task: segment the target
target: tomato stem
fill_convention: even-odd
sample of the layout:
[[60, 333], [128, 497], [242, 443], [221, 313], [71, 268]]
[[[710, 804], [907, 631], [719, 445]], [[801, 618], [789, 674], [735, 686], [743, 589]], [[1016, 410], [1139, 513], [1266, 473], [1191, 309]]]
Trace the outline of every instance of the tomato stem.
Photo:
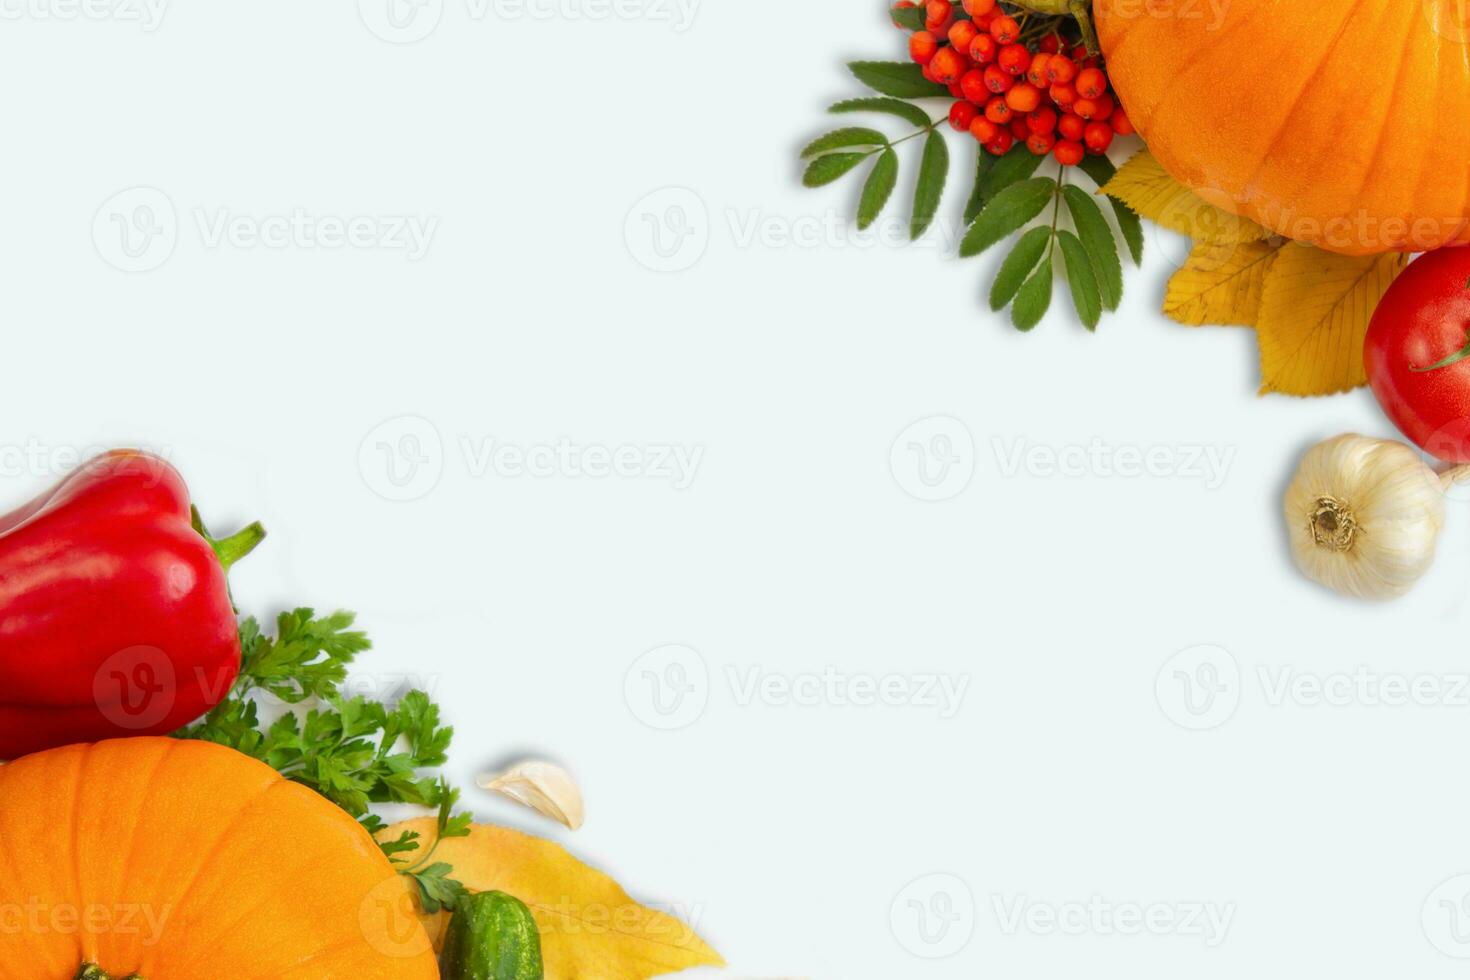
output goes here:
[[1450, 366], [1470, 356], [1470, 328], [1467, 328], [1467, 337], [1465, 346], [1434, 364], [1423, 367], [1415, 367], [1410, 364], [1410, 371], [1417, 373], [1425, 373]]

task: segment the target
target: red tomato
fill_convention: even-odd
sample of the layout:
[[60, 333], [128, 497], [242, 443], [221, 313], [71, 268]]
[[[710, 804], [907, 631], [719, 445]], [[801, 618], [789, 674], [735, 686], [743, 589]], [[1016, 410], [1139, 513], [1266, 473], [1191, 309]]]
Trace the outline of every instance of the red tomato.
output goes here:
[[1470, 248], [1445, 248], [1428, 253], [1411, 263], [1386, 292], [1373, 315], [1365, 340], [1364, 359], [1368, 379], [1383, 410], [1407, 438], [1437, 458], [1452, 463], [1470, 463]]

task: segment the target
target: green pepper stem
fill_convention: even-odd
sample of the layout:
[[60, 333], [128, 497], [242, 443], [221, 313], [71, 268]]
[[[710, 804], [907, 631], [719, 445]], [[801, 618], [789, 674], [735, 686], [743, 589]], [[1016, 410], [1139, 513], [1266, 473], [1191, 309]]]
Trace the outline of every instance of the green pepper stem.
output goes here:
[[197, 507], [191, 507], [192, 525], [196, 532], [200, 534], [212, 548], [226, 572], [238, 561], [256, 548], [266, 536], [266, 532], [260, 522], [254, 522], [234, 534], [222, 539], [214, 538], [203, 523]]

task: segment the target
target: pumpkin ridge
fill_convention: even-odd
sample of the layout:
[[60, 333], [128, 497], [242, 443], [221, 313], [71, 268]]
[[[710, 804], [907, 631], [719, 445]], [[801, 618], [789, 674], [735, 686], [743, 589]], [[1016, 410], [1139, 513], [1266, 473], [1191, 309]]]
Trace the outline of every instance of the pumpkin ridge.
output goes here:
[[[123, 882], [131, 881], [134, 868], [138, 854], [137, 824], [147, 801], [140, 798], [138, 805], [132, 812], [132, 824], [128, 838], [128, 854], [123, 866]], [[158, 774], [170, 757], [175, 754], [181, 743], [172, 738], [165, 738], [164, 750], [158, 753], [147, 773], [147, 777], [140, 785], [152, 786]]]
[[[343, 951], [352, 949], [356, 944], [356, 940], [350, 938], [340, 940], [314, 951], [303, 959], [290, 964], [290, 969], [297, 970], [321, 961], [323, 958], [335, 956]], [[253, 975], [246, 977], [240, 977], [236, 980], [277, 980], [274, 976]]]
[[[268, 904], [271, 900], [268, 896], [263, 896], [259, 902], [244, 909], [233, 910], [237, 912], [228, 922], [224, 923], [220, 932], [227, 933], [237, 924], [246, 920], [264, 905]], [[280, 785], [292, 781], [282, 778], [265, 786], [260, 796], [264, 796]], [[305, 959], [291, 965], [293, 969], [310, 962], [324, 950], [317, 950]], [[177, 968], [191, 968], [196, 965], [192, 960], [176, 964]], [[308, 856], [303, 859], [303, 865], [309, 867], [315, 858]], [[242, 813], [252, 804], [258, 801], [259, 797], [240, 808]], [[341, 945], [323, 948], [325, 949], [339, 949]], [[240, 977], [236, 980], [249, 980], [249, 978]], [[343, 945], [350, 945], [350, 941], [344, 941]], [[268, 977], [260, 980], [274, 980]]]
[[[1465, 183], [1463, 187], [1459, 212], [1463, 217], [1470, 206], [1470, 168], [1466, 168]], [[1463, 77], [1470, 78], [1470, 45], [1463, 44], [1459, 45], [1463, 67], [1465, 72]], [[1451, 239], [1460, 244], [1464, 244], [1464, 236], [1468, 222], [1462, 217], [1461, 223], [1457, 227]]]
[[[179, 908], [187, 908], [188, 897], [206, 870], [212, 867], [221, 850], [221, 844], [249, 811], [250, 805], [283, 780], [278, 773], [272, 770], [275, 779], [265, 785], [247, 802], [238, 807], [216, 836], [195, 867], [192, 875], [182, 889], [177, 892], [172, 904]], [[175, 745], [181, 747], [186, 743], [177, 741]]]
[[1373, 150], [1361, 181], [1352, 197], [1356, 199], [1360, 198], [1370, 183], [1374, 179], [1390, 127], [1388, 122], [1394, 118], [1394, 112], [1409, 59], [1406, 57], [1410, 44], [1415, 38], [1415, 22], [1412, 17], [1404, 17], [1409, 26], [1399, 47], [1400, 52], [1396, 60], [1396, 68], [1393, 83], [1390, 87], [1384, 115], [1380, 123]]
[[[1201, 44], [1193, 61], [1196, 65], [1201, 63], [1212, 47], [1224, 44], [1238, 33], [1243, 33], [1252, 22], [1248, 19], [1244, 19], [1219, 32], [1206, 43]], [[1147, 128], [1148, 124], [1156, 114], [1163, 101], [1161, 98], [1151, 107], [1138, 107], [1140, 111], [1135, 118], [1134, 105], [1124, 104], [1130, 118], [1142, 134]], [[1122, 17], [1119, 22], [1129, 25], [1130, 29], [1123, 36], [1123, 40], [1130, 36], [1138, 37], [1138, 32], [1131, 29], [1144, 22]], [[1121, 42], [1111, 46], [1107, 53], [1109, 57], [1117, 58], [1121, 49]]]
[[[1249, 192], [1256, 184], [1282, 134], [1295, 119], [1298, 110], [1308, 94], [1314, 91], [1316, 81], [1328, 65], [1344, 36], [1353, 24], [1365, 0], [1355, 0], [1338, 26], [1331, 42], [1317, 65], [1288, 105], [1288, 109], [1266, 143], [1264, 152], [1245, 183], [1243, 192]], [[1282, 232], [1279, 227], [1272, 230]]]
[[[129, 836], [129, 848], [127, 858], [123, 865], [123, 875], [124, 881], [130, 880], [137, 851], [136, 845], [137, 839], [135, 833]], [[166, 750], [159, 753], [148, 773], [147, 779], [143, 781], [142, 785], [153, 785], [153, 781], [172, 750], [172, 743]], [[143, 803], [141, 799], [138, 806], [133, 812], [133, 825], [130, 829], [135, 832], [137, 828], [137, 820], [143, 808]]]

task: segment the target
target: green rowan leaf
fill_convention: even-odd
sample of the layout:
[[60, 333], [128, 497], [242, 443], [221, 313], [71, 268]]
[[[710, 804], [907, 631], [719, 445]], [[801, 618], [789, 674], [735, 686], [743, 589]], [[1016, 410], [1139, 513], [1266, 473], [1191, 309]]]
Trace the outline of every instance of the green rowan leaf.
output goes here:
[[883, 113], [901, 118], [918, 127], [928, 127], [931, 122], [929, 114], [920, 107], [896, 98], [880, 97], [867, 97], [850, 99], [838, 102], [829, 107], [828, 111], [835, 114], [862, 112], [870, 112]]
[[874, 129], [862, 127], [849, 127], [828, 132], [809, 143], [801, 152], [801, 157], [805, 159], [835, 150], [853, 147], [872, 147], [888, 145], [888, 138], [882, 133]]
[[921, 65], [910, 62], [889, 62], [859, 61], [850, 63], [848, 67], [855, 77], [865, 85], [882, 94], [902, 99], [927, 98], [949, 98], [948, 87], [924, 79]]
[[1101, 314], [1101, 301], [1098, 286], [1093, 272], [1091, 260], [1082, 243], [1072, 232], [1062, 229], [1058, 234], [1074, 306], [1082, 323], [1090, 330], [1095, 330]]
[[994, 163], [982, 179], [980, 191], [983, 207], [1009, 186], [1033, 176], [1043, 159], [1030, 152], [1024, 144], [1017, 144], [1005, 155], [997, 158], [993, 157]]
[[977, 160], [975, 178], [971, 193], [963, 213], [963, 223], [967, 228], [975, 219], [985, 204], [984, 189], [984, 179], [997, 158], [985, 151], [983, 147], [977, 147]]
[[1035, 268], [1049, 244], [1052, 233], [1050, 226], [1039, 226], [1026, 232], [1018, 241], [1001, 266], [991, 290], [989, 300], [992, 310], [999, 311], [1012, 301], [1028, 276]]
[[1015, 327], [1022, 331], [1028, 331], [1034, 328], [1044, 316], [1051, 302], [1053, 281], [1052, 262], [1044, 261], [1021, 287], [1012, 307], [1012, 321]]
[[1062, 191], [1079, 237], [1091, 260], [1103, 307], [1108, 310], [1117, 309], [1122, 293], [1122, 272], [1116, 239], [1095, 199], [1078, 187], [1069, 185]]
[[[1137, 213], [1125, 203], [1113, 197], [1108, 197], [1119, 228], [1135, 266], [1141, 266], [1144, 247], [1144, 240], [1141, 221]], [[1105, 156], [1088, 154], [1079, 166], [1101, 189], [1113, 176], [1118, 168]]]
[[871, 225], [887, 202], [896, 184], [899, 165], [898, 156], [891, 147], [881, 153], [872, 169], [861, 193], [858, 210], [858, 229], [865, 229]]
[[928, 228], [936, 215], [950, 168], [950, 158], [947, 144], [942, 134], [932, 130], [925, 141], [915, 190], [910, 231], [911, 240], [919, 238]]
[[972, 224], [961, 242], [959, 253], [963, 258], [976, 255], [1022, 228], [1042, 211], [1055, 192], [1056, 182], [1050, 178], [1035, 178], [1013, 184], [1000, 192], [985, 206]]
[[808, 187], [819, 187], [831, 183], [853, 169], [870, 155], [865, 153], [831, 153], [813, 159], [804, 173], [803, 184]]

